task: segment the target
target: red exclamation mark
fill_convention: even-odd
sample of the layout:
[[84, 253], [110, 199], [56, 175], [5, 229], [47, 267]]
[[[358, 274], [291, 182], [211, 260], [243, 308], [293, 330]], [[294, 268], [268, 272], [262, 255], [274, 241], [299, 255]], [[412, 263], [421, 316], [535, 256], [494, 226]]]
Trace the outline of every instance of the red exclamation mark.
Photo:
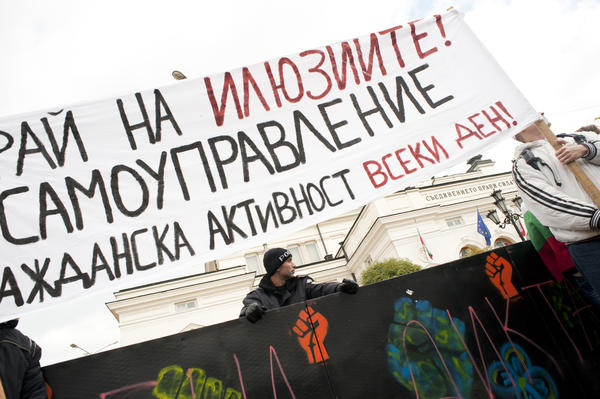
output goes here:
[[[434, 15], [436, 22], [437, 25], [440, 31], [442, 38], [446, 39], [446, 36], [444, 27], [442, 23], [442, 20], [441, 15]], [[450, 40], [447, 40], [443, 43], [447, 46], [449, 46], [452, 44]]]
[[513, 120], [512, 123], [513, 126], [516, 126], [518, 123], [507, 110], [501, 102], [502, 101], [498, 101], [495, 103], [501, 110], [501, 111], [505, 113], [509, 118]]

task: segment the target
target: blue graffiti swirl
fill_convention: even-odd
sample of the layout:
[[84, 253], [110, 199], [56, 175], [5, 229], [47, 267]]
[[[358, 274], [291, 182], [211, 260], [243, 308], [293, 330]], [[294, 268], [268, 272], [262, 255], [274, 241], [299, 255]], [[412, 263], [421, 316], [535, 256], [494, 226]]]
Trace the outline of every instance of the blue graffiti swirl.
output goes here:
[[556, 385], [552, 377], [544, 368], [532, 365], [531, 360], [523, 348], [516, 344], [507, 342], [500, 349], [500, 355], [504, 362], [504, 367], [500, 361], [495, 361], [489, 366], [488, 375], [492, 384], [492, 388], [497, 397], [501, 399], [517, 398], [518, 399], [558, 399], [559, 395]]

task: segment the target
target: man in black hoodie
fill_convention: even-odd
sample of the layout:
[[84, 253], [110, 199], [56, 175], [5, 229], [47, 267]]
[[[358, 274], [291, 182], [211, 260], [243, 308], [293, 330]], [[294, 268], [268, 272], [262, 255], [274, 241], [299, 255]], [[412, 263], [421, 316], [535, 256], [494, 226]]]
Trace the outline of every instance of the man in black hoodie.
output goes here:
[[281, 307], [341, 291], [350, 294], [355, 294], [359, 288], [357, 283], [345, 278], [342, 283], [333, 282], [333, 283], [314, 284], [312, 279], [308, 276], [294, 277], [296, 267], [292, 260], [292, 255], [289, 250], [281, 248], [272, 248], [264, 254], [263, 263], [267, 273], [261, 280], [258, 288], [247, 294], [243, 301], [243, 307], [240, 313], [240, 317], [246, 317], [249, 321], [254, 323], [262, 317], [266, 310]]
[[[18, 323], [18, 319], [14, 319], [6, 322], [0, 323], [0, 389], [3, 389], [6, 399], [47, 399], [46, 386], [39, 362], [41, 355], [41, 348], [32, 340], [15, 328]], [[2, 397], [2, 392], [0, 392], [0, 397]]]

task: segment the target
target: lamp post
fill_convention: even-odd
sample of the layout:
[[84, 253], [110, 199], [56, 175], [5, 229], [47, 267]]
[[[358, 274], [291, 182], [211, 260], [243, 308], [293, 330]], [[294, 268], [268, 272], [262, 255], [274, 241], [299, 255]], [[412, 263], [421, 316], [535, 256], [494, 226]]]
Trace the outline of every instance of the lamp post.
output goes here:
[[83, 351], [86, 355], [90, 355], [93, 353], [90, 353], [90, 352], [86, 350], [74, 343], [72, 343], [71, 342], [70, 347], [79, 349]]
[[517, 206], [517, 207], [521, 212], [521, 205], [523, 201], [521, 197], [517, 196], [518, 197], [513, 198], [512, 202]]
[[172, 71], [172, 75], [175, 80], [183, 80], [188, 78], [181, 72], [177, 70], [173, 70], [175, 71]]
[[109, 346], [113, 345], [118, 343], [118, 341], [115, 341], [108, 344], [93, 352], [90, 352], [86, 350], [78, 345], [74, 343], [72, 343], [71, 342], [70, 347], [74, 348], [79, 349], [85, 353], [87, 355], [91, 355], [97, 353], [101, 351]]
[[[516, 223], [519, 220], [520, 214], [514, 212], [507, 207], [505, 198], [503, 196], [501, 190], [494, 190], [491, 195], [492, 198], [494, 198], [494, 204], [501, 210], [505, 217], [503, 221], [501, 221], [495, 209], [489, 211], [486, 218], [488, 218], [501, 228], [503, 228], [509, 223], [511, 223], [517, 232], [521, 240], [525, 242], [525, 239]], [[519, 209], [522, 202], [522, 200], [520, 197], [516, 197], [513, 202]]]

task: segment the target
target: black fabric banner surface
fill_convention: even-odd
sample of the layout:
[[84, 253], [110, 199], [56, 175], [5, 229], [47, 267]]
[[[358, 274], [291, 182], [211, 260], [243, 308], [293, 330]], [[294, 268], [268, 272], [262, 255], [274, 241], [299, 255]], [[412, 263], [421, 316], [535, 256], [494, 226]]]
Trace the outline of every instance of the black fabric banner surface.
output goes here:
[[44, 373], [55, 399], [128, 399], [149, 398], [172, 399], [353, 398], [569, 398], [600, 397], [600, 314], [591, 308], [568, 281], [558, 284], [554, 282], [530, 243], [526, 242], [495, 250], [361, 288], [357, 295], [336, 294], [269, 312], [255, 325], [242, 319], [211, 326], [45, 367]]

